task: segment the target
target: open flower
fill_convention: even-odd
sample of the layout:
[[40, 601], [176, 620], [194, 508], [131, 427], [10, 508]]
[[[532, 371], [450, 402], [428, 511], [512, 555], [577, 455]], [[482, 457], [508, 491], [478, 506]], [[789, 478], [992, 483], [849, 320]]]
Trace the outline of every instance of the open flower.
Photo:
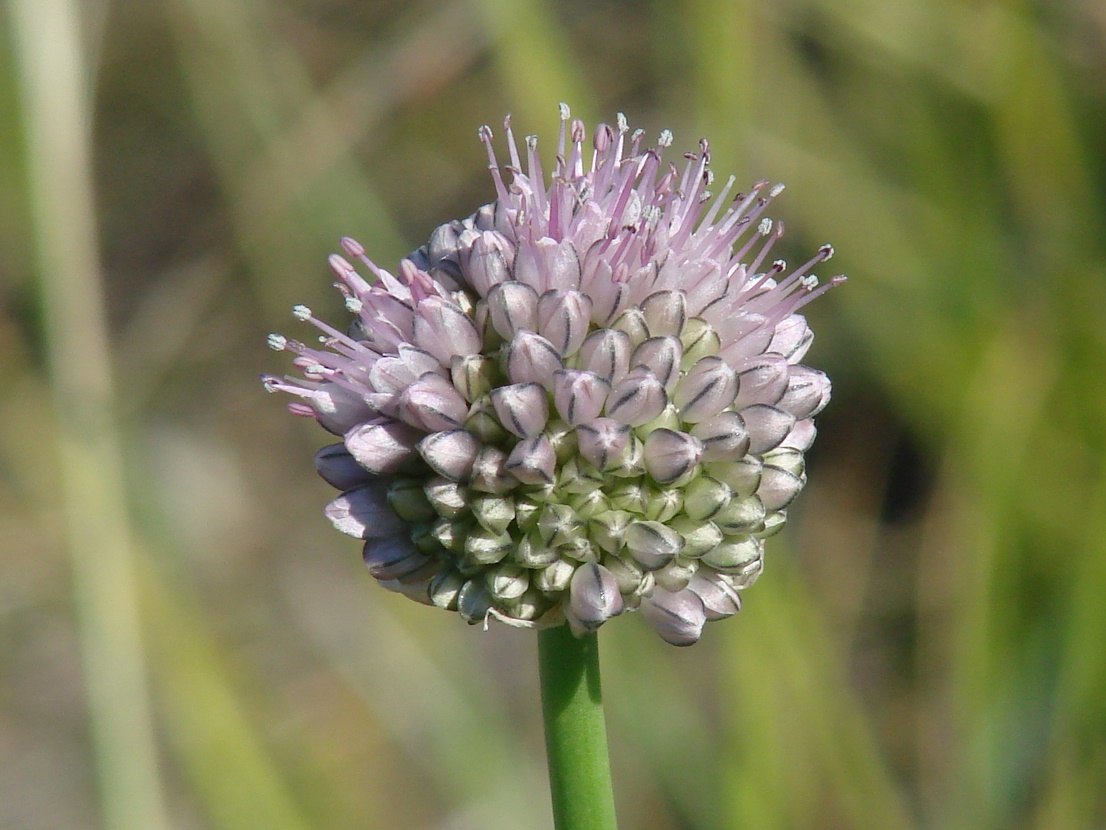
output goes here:
[[[754, 582], [763, 566], [763, 540], [783, 526], [787, 508], [805, 483], [803, 455], [816, 435], [811, 418], [829, 401], [830, 383], [824, 374], [799, 364], [813, 337], [799, 309], [843, 277], [819, 285], [810, 270], [833, 255], [828, 245], [796, 269], [768, 256], [783, 227], [762, 215], [783, 186], [761, 182], [731, 197], [733, 179], [712, 199], [709, 145], [703, 140], [682, 171], [661, 161], [672, 134], [647, 149], [620, 114], [615, 128], [600, 123], [587, 146], [585, 126], [564, 108], [556, 159], [548, 183], [533, 136], [521, 152], [506, 121], [508, 164], [500, 168], [488, 127], [480, 129], [498, 198], [466, 219], [441, 226], [391, 274], [373, 263], [351, 238], [330, 261], [355, 323], [343, 334], [300, 305], [293, 313], [323, 332], [319, 349], [273, 334], [272, 348], [294, 352], [301, 378], [264, 377], [266, 387], [295, 395], [292, 412], [312, 417], [343, 440], [321, 450], [314, 460], [321, 476], [343, 492], [325, 511], [338, 529], [364, 540], [364, 560], [381, 585], [418, 601], [458, 612], [470, 623], [495, 618], [524, 627], [568, 623], [581, 636], [626, 610], [639, 609], [664, 640], [680, 646], [698, 641], [705, 622], [731, 616], [740, 608], [739, 592]], [[361, 277], [350, 260], [363, 262], [372, 278]]]

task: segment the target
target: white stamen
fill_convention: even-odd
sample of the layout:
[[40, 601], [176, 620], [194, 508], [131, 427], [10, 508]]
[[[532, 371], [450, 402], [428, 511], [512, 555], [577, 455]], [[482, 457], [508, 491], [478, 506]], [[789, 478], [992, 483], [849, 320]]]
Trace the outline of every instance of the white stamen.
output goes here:
[[662, 130], [658, 139], [658, 146], [662, 148], [667, 148], [671, 146], [674, 140], [673, 133], [667, 129]]
[[275, 333], [268, 335], [268, 344], [270, 348], [276, 351], [281, 351], [285, 349], [288, 343], [287, 338], [279, 334]]
[[306, 321], [310, 320], [313, 315], [311, 309], [304, 305], [296, 305], [293, 309], [293, 315], [297, 320]]
[[819, 252], [823, 255], [823, 262], [831, 259], [835, 252], [833, 246], [829, 244], [826, 244], [821, 247]]
[[800, 281], [803, 287], [807, 290], [812, 290], [818, 286], [819, 280], [817, 276], [812, 274], [801, 277]]
[[773, 186], [769, 192], [769, 197], [774, 198], [784, 191], [786, 185], [782, 183], [779, 183]]
[[359, 314], [363, 308], [363, 302], [355, 297], [351, 296], [346, 298], [345, 303], [346, 309], [352, 313]]
[[758, 233], [762, 236], [766, 236], [770, 234], [773, 224], [772, 219], [765, 217], [767, 218], [762, 219], [758, 227]]
[[616, 122], [619, 133], [626, 134], [629, 130], [628, 120], [624, 113], [618, 112], [616, 116]]
[[559, 109], [560, 119], [563, 121], [567, 121], [570, 119], [571, 115], [570, 109], [568, 103], [561, 102], [559, 105]]

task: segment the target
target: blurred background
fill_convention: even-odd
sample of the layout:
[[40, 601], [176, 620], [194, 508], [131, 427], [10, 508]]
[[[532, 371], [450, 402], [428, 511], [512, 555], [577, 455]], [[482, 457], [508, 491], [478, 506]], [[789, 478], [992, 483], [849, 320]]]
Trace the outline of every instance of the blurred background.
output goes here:
[[740, 615], [685, 651], [665, 646], [634, 616], [602, 629], [608, 719], [621, 826], [651, 830], [682, 828], [1106, 828], [1106, 168], [1106, 6], [1096, 1], [820, 0], [678, 2], [430, 0], [6, 0], [0, 25], [0, 827], [24, 830], [233, 830], [319, 828], [550, 828], [532, 634], [496, 626], [486, 632], [372, 586], [353, 541], [335, 534], [320, 513], [332, 492], [312, 471], [311, 454], [329, 438], [263, 393], [257, 374], [288, 368], [264, 343], [269, 331], [305, 336], [288, 312], [299, 301], [335, 321], [344, 315], [324, 258], [350, 233], [388, 267], [442, 222], [466, 215], [494, 195], [476, 128], [513, 112], [516, 132], [556, 140], [558, 101], [592, 124], [623, 112], [651, 135], [671, 127], [678, 152], [709, 136], [717, 174], [788, 183], [772, 214], [786, 221], [789, 260], [832, 240], [849, 282], [807, 309], [819, 337], [806, 362], [830, 372], [836, 389], [810, 460], [811, 481]]

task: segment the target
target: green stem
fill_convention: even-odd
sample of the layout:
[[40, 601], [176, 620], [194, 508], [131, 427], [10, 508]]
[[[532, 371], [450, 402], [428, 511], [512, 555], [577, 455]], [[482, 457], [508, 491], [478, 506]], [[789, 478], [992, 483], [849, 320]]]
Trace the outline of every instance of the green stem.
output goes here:
[[616, 822], [600, 682], [597, 634], [577, 639], [566, 625], [539, 631], [539, 664], [542, 702], [554, 819], [556, 830], [616, 830]]

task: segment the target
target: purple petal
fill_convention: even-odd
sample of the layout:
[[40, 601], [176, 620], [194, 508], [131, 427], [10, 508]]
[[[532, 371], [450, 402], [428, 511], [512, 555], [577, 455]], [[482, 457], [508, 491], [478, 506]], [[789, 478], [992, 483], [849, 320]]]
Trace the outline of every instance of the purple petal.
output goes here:
[[777, 404], [779, 408], [791, 413], [797, 419], [809, 418], [821, 411], [829, 401], [831, 389], [829, 378], [823, 372], [801, 365], [791, 367], [786, 390]]
[[387, 538], [371, 539], [366, 542], [363, 551], [363, 558], [371, 574], [379, 580], [395, 580], [410, 574], [426, 565], [431, 559], [417, 551], [410, 539], [405, 536], [394, 536]]

